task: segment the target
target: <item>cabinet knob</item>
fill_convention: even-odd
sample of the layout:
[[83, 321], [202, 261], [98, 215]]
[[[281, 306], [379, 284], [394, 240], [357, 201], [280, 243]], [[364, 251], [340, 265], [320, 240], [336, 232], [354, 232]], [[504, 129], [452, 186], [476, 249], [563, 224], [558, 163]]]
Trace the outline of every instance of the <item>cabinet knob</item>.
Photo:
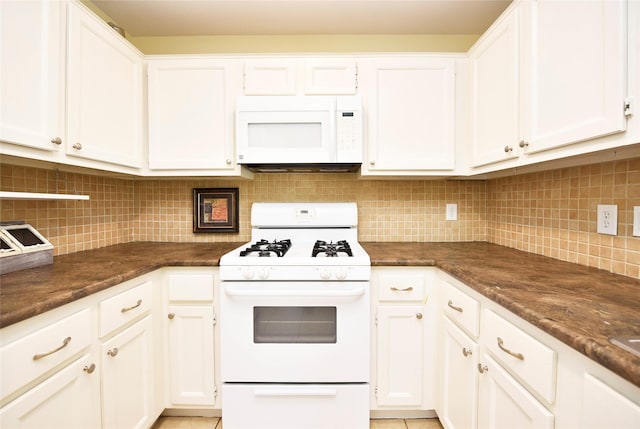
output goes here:
[[231, 165], [232, 164], [232, 160], [230, 159], [226, 159], [226, 163], [227, 165]]
[[416, 316], [417, 319], [419, 320], [423, 318], [423, 317], [422, 313], [417, 313]]
[[62, 139], [59, 137], [53, 137], [55, 138], [51, 139], [51, 143], [58, 145], [61, 145], [62, 143]]
[[371, 166], [374, 166], [376, 162], [374, 161], [376, 160], [372, 160], [369, 162]]
[[92, 374], [94, 372], [95, 368], [95, 364], [91, 363], [93, 364], [84, 366], [83, 371], [89, 374]]
[[81, 150], [82, 149], [82, 145], [79, 143], [75, 143], [72, 147], [77, 150]]
[[107, 355], [113, 357], [117, 356], [119, 350], [117, 349], [119, 348], [114, 348], [112, 349], [107, 351]]
[[509, 153], [513, 151], [513, 147], [512, 147], [508, 145], [504, 147], [504, 151], [505, 153]]
[[522, 148], [528, 147], [529, 143], [523, 140], [522, 139], [519, 143], [519, 147]]
[[463, 347], [462, 352], [464, 356], [464, 357], [468, 357], [468, 356], [472, 355], [472, 351], [470, 349], [464, 348]]
[[480, 363], [478, 365], [478, 371], [482, 374], [488, 371], [488, 367], [487, 366]]
[[175, 313], [169, 313], [167, 317], [169, 318], [167, 319], [173, 320], [175, 316]]

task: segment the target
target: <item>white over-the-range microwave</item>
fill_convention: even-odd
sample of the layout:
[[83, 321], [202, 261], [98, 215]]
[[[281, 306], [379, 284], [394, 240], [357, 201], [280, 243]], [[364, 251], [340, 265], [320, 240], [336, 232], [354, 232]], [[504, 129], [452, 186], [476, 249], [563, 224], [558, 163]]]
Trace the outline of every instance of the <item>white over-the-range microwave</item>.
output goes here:
[[238, 98], [236, 114], [236, 154], [238, 164], [245, 165], [256, 171], [285, 171], [289, 170], [330, 171], [354, 171], [362, 164], [362, 142], [363, 138], [362, 101], [360, 96], [244, 96]]

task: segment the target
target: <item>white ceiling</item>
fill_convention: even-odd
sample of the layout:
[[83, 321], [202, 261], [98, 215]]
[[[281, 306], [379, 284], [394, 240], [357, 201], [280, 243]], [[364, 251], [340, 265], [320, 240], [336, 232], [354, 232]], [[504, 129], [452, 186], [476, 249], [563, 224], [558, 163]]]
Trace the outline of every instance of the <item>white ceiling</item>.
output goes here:
[[91, 0], [94, 4], [133, 37], [152, 36], [242, 35], [395, 34], [482, 34], [512, 0]]

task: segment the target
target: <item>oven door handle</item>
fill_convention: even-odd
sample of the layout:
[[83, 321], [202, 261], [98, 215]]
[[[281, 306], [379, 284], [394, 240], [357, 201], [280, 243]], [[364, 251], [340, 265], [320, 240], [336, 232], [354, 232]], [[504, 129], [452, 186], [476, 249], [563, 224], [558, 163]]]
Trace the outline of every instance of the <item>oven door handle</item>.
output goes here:
[[335, 290], [331, 291], [321, 290], [255, 290], [237, 289], [227, 286], [225, 289], [225, 295], [232, 297], [314, 297], [353, 298], [363, 296], [366, 292], [365, 288], [360, 288], [348, 290]]
[[321, 387], [289, 388], [282, 387], [280, 388], [258, 388], [254, 389], [254, 396], [259, 397], [269, 397], [292, 396], [337, 396], [337, 388]]

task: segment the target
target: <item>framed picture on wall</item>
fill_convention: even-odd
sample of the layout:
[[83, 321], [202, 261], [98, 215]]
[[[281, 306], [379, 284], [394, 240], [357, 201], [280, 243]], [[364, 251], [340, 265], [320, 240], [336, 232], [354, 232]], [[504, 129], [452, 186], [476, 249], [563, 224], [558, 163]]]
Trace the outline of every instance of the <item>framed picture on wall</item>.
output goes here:
[[193, 233], [232, 232], [239, 232], [239, 188], [193, 188]]

